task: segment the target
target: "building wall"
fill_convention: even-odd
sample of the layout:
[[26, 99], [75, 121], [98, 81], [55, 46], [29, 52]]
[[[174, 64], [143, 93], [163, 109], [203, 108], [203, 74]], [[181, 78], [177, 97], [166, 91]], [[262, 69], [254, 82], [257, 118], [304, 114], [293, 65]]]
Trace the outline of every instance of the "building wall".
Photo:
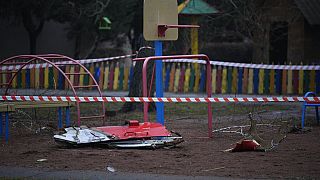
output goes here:
[[[56, 53], [66, 55], [72, 57], [74, 52], [74, 45], [73, 41], [69, 41], [67, 38], [65, 28], [67, 28], [67, 25], [62, 24], [50, 21], [52, 22], [47, 22], [44, 26], [42, 31], [39, 36], [37, 40], [37, 54]], [[16, 55], [29, 54], [29, 40], [27, 32], [22, 25], [23, 24], [9, 25], [5, 24], [4, 22], [0, 20], [0, 32], [1, 30], [0, 37], [0, 59], [2, 59]]]
[[320, 25], [314, 26], [312, 26], [307, 23], [306, 22], [304, 27], [305, 31], [305, 49], [304, 47], [305, 54], [304, 58], [306, 63], [313, 64], [320, 64]]
[[278, 0], [276, 1], [266, 1], [264, 9], [265, 9], [264, 13], [265, 19], [263, 23], [264, 25], [264, 32], [257, 32], [261, 34], [257, 41], [261, 41], [260, 44], [262, 45], [254, 47], [254, 53], [253, 57], [254, 61], [258, 63], [262, 62], [267, 63], [272, 62], [277, 63], [277, 60], [269, 60], [270, 54], [270, 27], [273, 22], [288, 22], [288, 39], [287, 58], [286, 63], [291, 63], [295, 64], [299, 63], [304, 60], [304, 40], [305, 36], [304, 29], [304, 23], [305, 21], [302, 14], [292, 0]]
[[305, 22], [303, 17], [301, 17], [297, 20], [289, 24], [288, 33], [288, 52], [287, 50], [288, 56], [287, 63], [298, 64], [302, 62], [305, 62], [306, 60], [304, 56], [305, 52], [304, 53], [305, 35], [304, 26]]

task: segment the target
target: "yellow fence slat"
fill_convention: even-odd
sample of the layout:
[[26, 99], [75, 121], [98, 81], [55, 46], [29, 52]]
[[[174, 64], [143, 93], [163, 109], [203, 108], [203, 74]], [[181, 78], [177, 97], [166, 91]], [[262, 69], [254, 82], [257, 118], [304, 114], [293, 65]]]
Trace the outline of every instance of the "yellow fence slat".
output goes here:
[[35, 88], [37, 88], [38, 89], [40, 85], [40, 70], [41, 69], [37, 68], [35, 70]]
[[[84, 76], [86, 75], [80, 75], [79, 78], [79, 86], [83, 86], [84, 84]], [[84, 74], [85, 73], [84, 68], [80, 67], [80, 74]]]
[[7, 77], [6, 79], [6, 74], [2, 74], [1, 77], [2, 75], [2, 83], [7, 83], [7, 79], [6, 81]]
[[180, 77], [180, 66], [178, 63], [178, 68], [177, 66], [175, 74], [174, 87], [174, 92], [178, 92], [178, 88]]
[[298, 92], [299, 94], [303, 94], [303, 90], [304, 80], [304, 74], [303, 70], [299, 70], [299, 91]]
[[47, 66], [44, 70], [44, 87], [45, 89], [49, 88], [49, 69]]
[[243, 93], [247, 93], [248, 91], [248, 71], [249, 69], [248, 68], [244, 68], [243, 73], [243, 78], [242, 87], [242, 91]]
[[117, 90], [118, 89], [119, 79], [119, 64], [117, 61], [114, 74], [113, 89], [113, 90]]
[[269, 87], [270, 94], [274, 94], [275, 92], [275, 71], [276, 70], [272, 69], [270, 71], [270, 86], [269, 84], [270, 88]]
[[199, 90], [200, 75], [200, 69], [199, 64], [195, 64], [194, 68], [195, 66], [195, 76], [194, 87], [194, 91], [196, 94]]
[[189, 62], [185, 73], [185, 75], [184, 88], [184, 92], [188, 92], [189, 90], [190, 75], [191, 71], [190, 67], [190, 63]]
[[[74, 84], [74, 75], [70, 75], [69, 77], [72, 84]], [[73, 65], [72, 67], [71, 65], [70, 69], [70, 73], [74, 73], [75, 70]]]
[[[96, 74], [95, 73], [95, 65], [93, 62], [91, 65], [90, 63], [90, 66], [89, 70], [92, 75]], [[92, 85], [93, 84], [93, 80], [89, 75], [89, 81], [88, 85]]]
[[128, 84], [129, 74], [130, 68], [129, 67], [125, 67], [124, 70], [124, 79], [123, 86], [123, 90], [128, 90]]
[[216, 93], [216, 77], [217, 69], [216, 68], [212, 68], [212, 78], [211, 76], [212, 80], [212, 93]]
[[[13, 79], [12, 84], [13, 88], [17, 88], [17, 76]], [[4, 80], [4, 83], [6, 83], [6, 78], [2, 80]], [[13, 73], [10, 75], [12, 76], [15, 74]], [[2, 76], [6, 76], [6, 74], [5, 74]]]
[[[68, 81], [65, 79], [64, 85], [65, 83], [65, 89], [69, 89], [70, 87]], [[69, 73], [70, 71], [70, 67], [68, 64], [65, 68], [65, 73]], [[69, 77], [70, 79], [70, 76], [66, 76]]]
[[100, 90], [101, 89], [103, 89], [103, 82], [104, 78], [103, 80], [104, 72], [104, 62], [101, 62], [99, 66], [98, 64], [100, 73], [99, 76], [99, 82], [98, 82]]
[[237, 67], [233, 67], [232, 74], [232, 86], [231, 91], [233, 94], [237, 93], [237, 88], [238, 74], [238, 68]]
[[227, 68], [225, 67], [223, 67], [222, 72], [222, 84], [221, 93], [226, 93], [227, 91]]
[[54, 87], [52, 88], [57, 89], [58, 87], [58, 82], [59, 76], [59, 72], [55, 67], [53, 70], [54, 76], [53, 80], [54, 84]]
[[31, 68], [33, 69], [30, 69], [30, 88], [35, 88], [35, 68]]
[[104, 74], [103, 89], [105, 90], [109, 89], [108, 88], [109, 72], [109, 64], [108, 62], [104, 68]]
[[260, 69], [259, 72], [259, 77], [258, 92], [259, 94], [263, 94], [264, 84], [264, 69]]

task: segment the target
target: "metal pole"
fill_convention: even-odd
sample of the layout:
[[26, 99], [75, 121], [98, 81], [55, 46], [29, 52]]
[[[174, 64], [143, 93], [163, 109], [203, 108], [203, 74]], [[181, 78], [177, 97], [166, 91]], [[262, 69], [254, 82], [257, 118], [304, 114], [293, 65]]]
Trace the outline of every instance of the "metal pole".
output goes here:
[[58, 129], [61, 129], [62, 127], [62, 109], [60, 106], [58, 109]]
[[[66, 127], [69, 127], [70, 125], [70, 107], [66, 107]], [[80, 127], [80, 124], [78, 124], [79, 125]], [[79, 121], [77, 122], [79, 123]]]
[[0, 137], [2, 137], [3, 133], [3, 125], [2, 114], [0, 111]]
[[[163, 97], [163, 81], [162, 68], [163, 70], [162, 60], [156, 60], [156, 97]], [[157, 113], [157, 122], [163, 125], [164, 125], [164, 103], [160, 102], [158, 102], [156, 103]], [[155, 56], [162, 56], [162, 42], [158, 40], [154, 42], [155, 48]]]
[[8, 144], [9, 136], [9, 113], [7, 112], [5, 112], [5, 140]]

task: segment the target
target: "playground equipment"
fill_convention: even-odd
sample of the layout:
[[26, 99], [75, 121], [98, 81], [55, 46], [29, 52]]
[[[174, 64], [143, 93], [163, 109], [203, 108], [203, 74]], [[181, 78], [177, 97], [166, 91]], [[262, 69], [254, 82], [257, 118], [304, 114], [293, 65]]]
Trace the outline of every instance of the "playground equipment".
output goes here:
[[[69, 88], [72, 90], [74, 96], [77, 97], [79, 89], [87, 89], [91, 88], [96, 90], [101, 98], [102, 94], [100, 88], [95, 79], [88, 69], [78, 61], [66, 56], [57, 54], [46, 54], [42, 55], [22, 55], [11, 57], [0, 62], [0, 66], [12, 66], [0, 72], [0, 75], [6, 75], [6, 82], [1, 82], [0, 87], [5, 88], [4, 95], [9, 95], [9, 89], [12, 88], [13, 81], [17, 78], [18, 74], [29, 66], [34, 67], [34, 69], [39, 68], [39, 66], [33, 66], [32, 63], [44, 63], [39, 65], [42, 66], [51, 67], [59, 72], [59, 79], [64, 79]], [[80, 126], [82, 118], [83, 119], [98, 118], [102, 118], [104, 124], [105, 112], [105, 108], [104, 103], [98, 102], [101, 106], [100, 114], [93, 116], [89, 116], [81, 115], [80, 102], [76, 102], [77, 112], [77, 124]], [[72, 83], [71, 78], [80, 77], [86, 76], [89, 77], [91, 84], [83, 85]], [[78, 72], [67, 72], [60, 66], [71, 66], [78, 70]], [[58, 83], [58, 78], [54, 80]], [[34, 80], [34, 77], [29, 78], [32, 79]], [[68, 126], [71, 124], [65, 124]]]
[[5, 115], [5, 140], [8, 141], [9, 135], [9, 112], [13, 112], [15, 111], [15, 107], [11, 104], [2, 104], [1, 102], [0, 107], [0, 137], [2, 137], [3, 133], [3, 117], [2, 113], [6, 114]]
[[[191, 22], [192, 25], [197, 25], [198, 23], [198, 18], [203, 15], [207, 15], [219, 13], [219, 11], [205, 2], [201, 0], [186, 0], [178, 6], [178, 14], [184, 16], [190, 17], [192, 19]], [[192, 29], [191, 30], [190, 36], [191, 42], [191, 54], [199, 54], [198, 45], [198, 29], [196, 28]]]
[[[200, 16], [214, 14], [219, 13], [219, 11], [205, 2], [201, 0], [186, 0], [178, 6], [178, 14], [182, 16], [189, 17], [191, 18], [191, 23], [192, 25], [196, 25], [198, 24], [198, 20]], [[191, 50], [191, 54], [199, 54], [199, 50], [198, 45], [199, 45], [198, 34], [198, 29], [196, 28], [192, 28], [190, 34]], [[195, 83], [194, 92], [198, 92], [199, 90], [200, 73], [200, 69], [198, 64], [194, 64], [195, 71]]]
[[[155, 40], [156, 56], [143, 59], [135, 59], [138, 60], [144, 60], [143, 71], [143, 95], [147, 97], [147, 86], [146, 67], [149, 60], [156, 60], [156, 93], [157, 97], [163, 97], [162, 76], [162, 63], [161, 59], [168, 59], [195, 58], [202, 58], [206, 60], [207, 78], [207, 88], [208, 98], [211, 97], [211, 67], [210, 62], [208, 57], [204, 55], [166, 56], [162, 56], [162, 44], [160, 40], [176, 40], [178, 37], [178, 28], [197, 28], [200, 26], [194, 25], [177, 25], [178, 21], [177, 2], [176, 0], [157, 1], [158, 0], [144, 0], [144, 35], [146, 40]], [[164, 118], [163, 103], [156, 103], [157, 107], [157, 119], [163, 126], [164, 122]], [[212, 116], [211, 103], [208, 102], [208, 123], [209, 137], [213, 136], [212, 135]], [[144, 126], [148, 124], [148, 103], [144, 103]], [[61, 139], [71, 134], [72, 138], [75, 132], [66, 129], [67, 133], [64, 135], [55, 138]], [[78, 125], [80, 125], [80, 109], [78, 106], [78, 117], [79, 115]], [[68, 81], [71, 86], [75, 96], [77, 95], [70, 81]], [[97, 87], [100, 94], [101, 95], [100, 89], [93, 77], [94, 82]], [[77, 129], [75, 134], [78, 139], [78, 134], [81, 129]], [[148, 138], [149, 131], [141, 138]], [[160, 134], [160, 136], [168, 137], [171, 134]], [[112, 132], [104, 132], [107, 134], [115, 134], [113, 130]], [[148, 126], [143, 128], [144, 129], [153, 128]], [[136, 132], [134, 132], [134, 138], [136, 138]], [[99, 129], [106, 129], [107, 127], [101, 128]], [[11, 84], [11, 81], [7, 84]], [[103, 113], [104, 111], [104, 105], [103, 107]], [[66, 141], [69, 143], [72, 141]], [[77, 101], [77, 106], [79, 103]]]
[[[152, 147], [163, 146], [172, 146], [181, 143], [184, 139], [179, 135], [175, 137], [173, 133], [169, 133], [162, 124], [148, 122], [148, 102], [144, 102], [144, 123], [139, 124], [138, 121], [129, 121], [129, 126], [107, 126], [90, 128], [65, 128], [66, 133], [61, 135], [55, 135], [54, 137], [56, 141], [64, 144], [83, 145], [95, 143], [103, 144], [111, 146], [126, 148]], [[133, 61], [143, 61], [142, 78], [143, 82], [143, 96], [148, 98], [147, 77], [147, 66], [149, 61], [161, 59], [165, 60], [168, 59], [197, 58], [206, 59], [207, 79], [208, 80], [207, 87], [207, 98], [211, 98], [211, 67], [209, 58], [205, 55], [180, 55], [178, 56], [158, 56], [143, 58], [137, 58]], [[211, 102], [208, 102], [208, 136], [212, 138], [212, 115]]]
[[[205, 55], [178, 55], [174, 56], [158, 56], [143, 58], [137, 58], [132, 60], [135, 61], [144, 61], [143, 66], [142, 72], [143, 86], [143, 96], [146, 97], [148, 96], [147, 81], [147, 66], [149, 61], [157, 60], [162, 59], [162, 60], [173, 59], [190, 59], [195, 58], [204, 59], [206, 62], [206, 75], [207, 81], [206, 85], [207, 97], [210, 98], [211, 96], [211, 83], [212, 85], [211, 78], [211, 67], [209, 58]], [[212, 103], [208, 102], [208, 111], [207, 109], [208, 115], [208, 136], [212, 138], [212, 111], [211, 104]], [[148, 102], [144, 102], [144, 122], [148, 122]], [[151, 82], [153, 81], [151, 78]]]
[[[320, 107], [320, 103], [318, 102], [305, 101], [302, 106], [302, 112], [301, 127], [303, 130], [305, 123], [305, 116], [306, 108], [310, 106], [313, 107], [315, 107], [317, 123], [319, 124], [320, 122], [319, 116], [319, 112], [318, 107]], [[307, 92], [304, 97], [306, 98], [309, 97], [317, 97], [315, 93], [313, 92]]]
[[66, 126], [70, 126], [70, 107], [74, 106], [76, 104], [73, 102], [53, 102], [47, 101], [49, 102], [33, 101], [13, 101], [15, 102], [10, 102], [0, 103], [0, 138], [2, 135], [3, 126], [2, 128], [3, 121], [2, 118], [2, 113], [5, 113], [5, 139], [7, 143], [9, 139], [9, 113], [11, 112], [15, 112], [17, 108], [18, 109], [22, 109], [49, 108], [58, 108], [58, 128], [62, 128], [62, 108], [64, 107], [66, 108], [65, 112], [65, 120]]
[[173, 132], [169, 132], [165, 127], [158, 123], [149, 123], [151, 122], [140, 123], [135, 120], [128, 121], [128, 126], [107, 126], [90, 128], [84, 127], [73, 127], [65, 128], [66, 133], [59, 135], [54, 136], [55, 141], [64, 145], [71, 145], [76, 146], [94, 144], [106, 145], [110, 147], [125, 148], [156, 148], [165, 146], [168, 147], [177, 145], [183, 141], [182, 137], [178, 134]]
[[[177, 40], [178, 36], [178, 28], [200, 28], [196, 25], [178, 25], [178, 20], [177, 1], [175, 0], [157, 1], [159, 0], [144, 0], [143, 17], [143, 33], [145, 40], [154, 41], [155, 51], [155, 56], [162, 56], [162, 40]], [[156, 63], [156, 97], [163, 97], [163, 88], [162, 71], [163, 67], [161, 59], [157, 59]], [[164, 124], [164, 103], [156, 103], [157, 111], [157, 122]]]

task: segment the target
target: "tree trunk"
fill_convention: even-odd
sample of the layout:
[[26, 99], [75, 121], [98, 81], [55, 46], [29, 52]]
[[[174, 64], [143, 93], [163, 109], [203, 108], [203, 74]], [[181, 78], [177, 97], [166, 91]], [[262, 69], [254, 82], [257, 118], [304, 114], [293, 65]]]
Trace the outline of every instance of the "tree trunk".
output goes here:
[[78, 34], [75, 39], [75, 44], [74, 55], [74, 59], [80, 59], [80, 49], [81, 39], [81, 35]]
[[36, 44], [37, 40], [37, 36], [33, 33], [31, 32], [27, 33], [29, 34], [29, 53], [33, 55], [36, 54], [36, 50], [37, 42]]
[[[142, 97], [142, 71], [143, 61], [137, 61], [134, 68], [133, 78], [131, 82], [129, 91], [128, 96], [129, 97]], [[155, 65], [153, 61], [148, 62], [147, 73], [147, 79], [148, 95], [152, 97], [154, 96], [155, 88], [155, 75], [153, 75], [153, 78], [151, 90], [150, 91], [152, 73], [155, 73], [154, 66]], [[143, 108], [143, 103], [136, 103], [126, 102], [123, 106], [121, 110], [123, 112], [128, 112], [133, 111], [138, 108], [142, 110]], [[138, 53], [138, 57], [146, 57], [153, 56], [154, 54], [154, 49], [152, 48], [142, 48]], [[149, 103], [149, 111], [151, 111], [155, 110], [155, 103]]]
[[[45, 19], [44, 18], [38, 19], [35, 17], [34, 18], [32, 14], [30, 11], [26, 10], [22, 12], [23, 22], [23, 24], [28, 33], [29, 37], [29, 46], [30, 54], [36, 54], [37, 44], [37, 39], [43, 28], [45, 21]], [[37, 24], [38, 23], [34, 22], [38, 20], [40, 22]]]
[[84, 58], [85, 59], [89, 58], [93, 58], [94, 56], [94, 54], [100, 42], [100, 34], [98, 31], [97, 34], [95, 36], [94, 40], [90, 49], [87, 54]]

